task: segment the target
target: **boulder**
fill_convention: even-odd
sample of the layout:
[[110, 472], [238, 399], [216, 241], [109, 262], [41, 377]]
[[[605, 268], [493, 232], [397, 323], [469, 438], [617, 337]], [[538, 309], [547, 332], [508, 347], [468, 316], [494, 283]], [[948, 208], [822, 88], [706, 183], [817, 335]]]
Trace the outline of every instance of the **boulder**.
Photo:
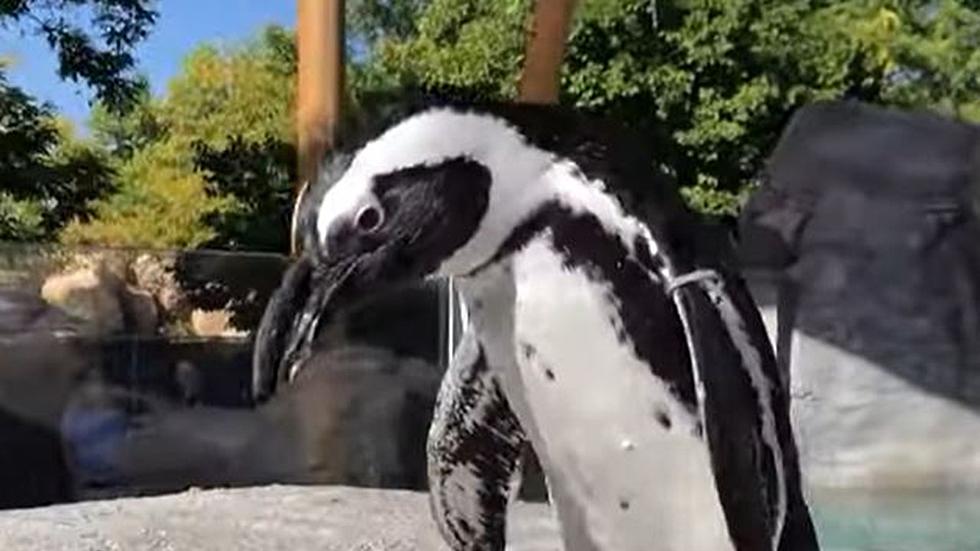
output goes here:
[[248, 332], [235, 328], [232, 322], [233, 313], [224, 309], [215, 310], [193, 309], [190, 315], [190, 324], [193, 334], [200, 337], [244, 337]]
[[126, 285], [120, 289], [119, 296], [128, 331], [140, 335], [152, 335], [156, 333], [160, 324], [160, 317], [156, 301], [150, 292], [130, 285]]
[[121, 332], [126, 327], [123, 307], [120, 302], [119, 293], [124, 284], [112, 271], [95, 266], [79, 268], [73, 271], [52, 275], [42, 284], [41, 295], [48, 303], [59, 307], [71, 315], [85, 321], [85, 331], [97, 335], [107, 335]]
[[928, 114], [887, 110], [851, 102], [827, 102], [801, 109], [789, 124], [768, 164], [765, 182], [744, 207], [741, 221], [742, 255], [747, 267], [770, 274], [767, 280], [756, 278], [754, 286], [783, 368], [789, 370], [793, 416], [804, 474], [811, 486], [886, 489], [980, 488], [980, 377], [980, 222], [970, 203], [970, 187], [977, 179], [977, 153], [980, 149], [980, 128]]
[[167, 314], [167, 318], [178, 318], [187, 314], [187, 298], [174, 274], [174, 266], [175, 260], [171, 257], [155, 254], [144, 253], [137, 256], [130, 265], [129, 269], [132, 284], [136, 287], [148, 292], [156, 301], [162, 311]]
[[[140, 278], [133, 278], [134, 272], [127, 269], [128, 263], [124, 255], [82, 253], [73, 257], [63, 270], [48, 277], [42, 285], [41, 295], [48, 303], [58, 306], [77, 318], [84, 320], [86, 333], [96, 336], [124, 333], [140, 335], [154, 335], [161, 324], [161, 312], [154, 291], [168, 298], [168, 293], [153, 285], [152, 279], [143, 276], [142, 281], [149, 288], [144, 288], [139, 282]], [[139, 280], [135, 284], [128, 283], [127, 278]], [[137, 258], [151, 258], [147, 254]], [[149, 262], [144, 260], [142, 266]]]

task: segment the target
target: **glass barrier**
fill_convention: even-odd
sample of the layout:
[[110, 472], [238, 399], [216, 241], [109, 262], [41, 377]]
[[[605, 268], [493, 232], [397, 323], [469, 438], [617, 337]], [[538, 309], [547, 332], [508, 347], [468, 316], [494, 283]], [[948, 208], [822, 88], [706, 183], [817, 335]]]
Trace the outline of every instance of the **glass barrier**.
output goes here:
[[324, 331], [333, 340], [312, 358], [304, 384], [282, 389], [268, 402], [256, 407], [251, 397], [251, 337], [288, 261], [283, 256], [212, 251], [161, 251], [90, 249], [2, 245], [0, 253], [0, 507], [25, 506], [87, 498], [167, 492], [192, 486], [243, 485], [272, 482], [333, 483], [418, 489], [424, 486], [424, 444], [435, 393], [453, 343], [446, 283], [433, 283], [406, 289], [355, 310]]
[[[191, 487], [240, 486], [274, 483], [331, 484], [421, 490], [426, 486], [424, 447], [438, 383], [467, 319], [451, 282], [433, 282], [377, 299], [333, 322], [299, 384], [281, 389], [269, 402], [255, 404], [250, 391], [252, 334], [289, 260], [281, 256], [205, 251], [84, 250], [0, 245], [0, 509], [106, 497], [157, 494]], [[956, 551], [980, 548], [980, 493], [938, 482], [909, 492], [847, 488], [841, 465], [885, 473], [872, 456], [847, 455], [826, 447], [814, 451], [808, 444], [815, 441], [804, 417], [798, 417], [802, 462], [821, 482], [806, 489], [825, 550]], [[771, 333], [779, 325], [773, 280], [749, 275]], [[901, 427], [895, 433], [877, 429], [849, 439], [841, 451], [888, 446]], [[523, 492], [526, 499], [543, 500], [546, 492], [534, 462]], [[967, 469], [970, 455], [964, 446], [949, 459]], [[853, 429], [842, 416], [822, 436]], [[888, 471], [894, 474], [922, 459], [910, 457], [908, 464]], [[889, 419], [877, 418], [875, 427], [887, 427]]]

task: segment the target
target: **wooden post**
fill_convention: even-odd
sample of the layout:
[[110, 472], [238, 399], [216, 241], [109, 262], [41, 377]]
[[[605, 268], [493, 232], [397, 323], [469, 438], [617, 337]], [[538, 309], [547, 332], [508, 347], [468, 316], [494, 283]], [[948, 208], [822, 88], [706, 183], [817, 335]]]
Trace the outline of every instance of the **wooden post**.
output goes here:
[[570, 25], [576, 4], [576, 0], [536, 0], [532, 22], [525, 50], [525, 62], [519, 87], [519, 100], [526, 103], [557, 103], [560, 89], [560, 71]]
[[[560, 72], [571, 21], [576, 5], [576, 0], [536, 0], [531, 24], [526, 40], [524, 65], [519, 86], [518, 100], [523, 103], [554, 104], [558, 102], [560, 89]], [[526, 498], [542, 500], [547, 499], [547, 489], [542, 468], [536, 454], [529, 444], [525, 444], [522, 449], [524, 485], [520, 494]]]
[[[334, 144], [340, 119], [344, 87], [344, 0], [297, 0], [297, 38], [298, 72], [296, 111], [298, 179], [295, 196], [297, 205], [306, 187], [316, 180], [319, 165], [326, 154]], [[298, 253], [295, 231], [291, 231], [291, 253]], [[294, 208], [293, 223], [294, 227], [296, 214]]]

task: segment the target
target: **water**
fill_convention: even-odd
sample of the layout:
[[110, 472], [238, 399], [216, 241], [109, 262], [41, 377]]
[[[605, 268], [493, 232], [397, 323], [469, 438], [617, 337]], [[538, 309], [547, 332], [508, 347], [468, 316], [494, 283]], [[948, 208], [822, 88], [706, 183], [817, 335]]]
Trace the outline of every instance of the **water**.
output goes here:
[[826, 492], [815, 493], [810, 500], [822, 548], [827, 551], [980, 551], [980, 492], [934, 492], [886, 493]]

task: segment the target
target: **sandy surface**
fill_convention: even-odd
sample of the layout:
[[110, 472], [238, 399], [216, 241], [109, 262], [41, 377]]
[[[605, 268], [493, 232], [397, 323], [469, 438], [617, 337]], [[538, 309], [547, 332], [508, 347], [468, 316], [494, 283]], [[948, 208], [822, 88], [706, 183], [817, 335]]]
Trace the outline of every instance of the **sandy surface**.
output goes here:
[[[356, 550], [361, 551], [404, 550], [445, 550], [430, 518], [425, 495], [420, 493], [335, 487], [268, 486], [242, 489], [199, 490], [159, 497], [117, 499], [31, 509], [0, 512], [0, 549], [7, 551], [250, 551]], [[519, 503], [513, 508], [508, 549], [516, 551], [548, 551], [560, 549], [555, 525], [548, 508], [544, 505]]]

